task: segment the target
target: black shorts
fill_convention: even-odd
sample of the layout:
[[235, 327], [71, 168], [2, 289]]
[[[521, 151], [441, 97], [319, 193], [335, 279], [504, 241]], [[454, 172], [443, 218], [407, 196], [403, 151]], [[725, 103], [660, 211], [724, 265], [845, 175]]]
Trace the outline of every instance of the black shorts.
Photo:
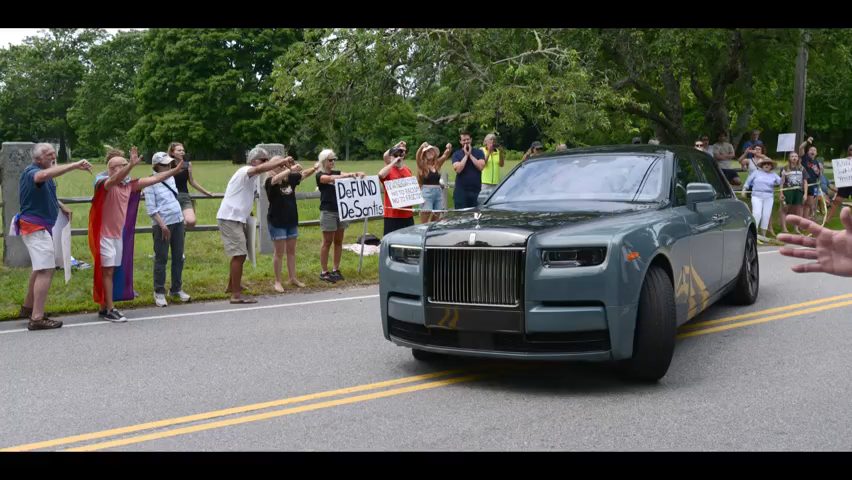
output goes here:
[[852, 197], [852, 187], [839, 187], [837, 190], [837, 195], [842, 198], [846, 199], [850, 198], [851, 195]]
[[733, 169], [724, 169], [723, 167], [722, 171], [729, 183], [731, 182], [738, 177], [737, 171]]
[[402, 218], [396, 218], [384, 217], [384, 230], [383, 235], [387, 235], [392, 232], [400, 229], [414, 225], [414, 220], [413, 215], [412, 217]]

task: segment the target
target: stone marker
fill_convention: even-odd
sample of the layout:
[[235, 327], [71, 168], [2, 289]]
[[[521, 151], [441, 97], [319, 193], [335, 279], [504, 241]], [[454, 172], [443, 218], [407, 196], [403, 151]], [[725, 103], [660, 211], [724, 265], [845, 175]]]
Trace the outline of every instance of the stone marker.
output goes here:
[[3, 207], [2, 212], [2, 229], [4, 233], [3, 240], [4, 244], [3, 261], [7, 267], [31, 267], [31, 261], [25, 245], [20, 236], [10, 236], [8, 230], [14, 216], [19, 212], [20, 206], [18, 194], [20, 178], [23, 170], [32, 162], [31, 150], [35, 144], [30, 142], [4, 142], [0, 151], [0, 177], [2, 188]]
[[[264, 186], [266, 178], [271, 176], [271, 172], [267, 172], [259, 182], [259, 197], [257, 213], [259, 222], [261, 227], [259, 232], [260, 242], [260, 254], [274, 254], [274, 245], [270, 237], [267, 219], [267, 214], [269, 207], [268, 197], [267, 197]], [[276, 156], [286, 157], [286, 147], [282, 144], [259, 144], [255, 146], [265, 149], [269, 155], [270, 160]]]

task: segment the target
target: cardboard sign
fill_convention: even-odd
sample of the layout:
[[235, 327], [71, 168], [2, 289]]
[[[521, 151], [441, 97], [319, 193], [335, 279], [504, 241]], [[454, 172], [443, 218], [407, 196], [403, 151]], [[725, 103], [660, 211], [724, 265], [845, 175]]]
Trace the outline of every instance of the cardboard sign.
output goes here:
[[788, 133], [786, 134], [778, 134], [778, 146], [776, 150], [778, 152], [788, 152], [795, 151], [795, 141], [796, 133]]
[[412, 176], [384, 182], [384, 186], [390, 200], [392, 207], [397, 208], [408, 207], [414, 205], [419, 205], [424, 203], [421, 190], [416, 177]]
[[52, 237], [54, 244], [54, 249], [56, 264], [64, 269], [64, 276], [66, 285], [70, 281], [71, 275], [71, 226], [67, 216], [61, 211], [54, 226], [52, 232]]
[[350, 221], [363, 218], [384, 216], [384, 209], [380, 183], [377, 175], [360, 178], [348, 178], [335, 180], [334, 184], [340, 221]]
[[831, 163], [834, 175], [834, 182], [837, 187], [848, 187], [852, 186], [852, 159], [848, 158], [844, 158], [840, 159], [834, 159]]

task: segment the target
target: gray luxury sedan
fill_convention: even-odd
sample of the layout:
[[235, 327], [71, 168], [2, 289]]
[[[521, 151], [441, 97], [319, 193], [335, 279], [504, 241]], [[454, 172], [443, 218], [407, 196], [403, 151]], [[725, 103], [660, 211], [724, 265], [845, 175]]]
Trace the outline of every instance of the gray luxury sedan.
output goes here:
[[534, 157], [516, 166], [476, 208], [454, 212], [439, 221], [398, 230], [382, 238], [380, 256], [380, 300], [384, 338], [411, 350], [416, 359], [426, 361], [457, 355], [513, 359], [614, 362], [627, 378], [655, 382], [666, 374], [673, 356], [677, 328], [721, 299], [741, 305], [754, 304], [760, 287], [755, 223], [745, 203], [737, 199], [716, 162], [708, 154], [685, 146], [633, 145], [568, 150]]

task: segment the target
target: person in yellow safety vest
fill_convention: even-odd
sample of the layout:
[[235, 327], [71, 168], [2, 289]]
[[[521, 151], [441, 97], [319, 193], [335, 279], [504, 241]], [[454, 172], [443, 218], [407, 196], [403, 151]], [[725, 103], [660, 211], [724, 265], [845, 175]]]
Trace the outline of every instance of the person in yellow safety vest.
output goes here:
[[485, 137], [484, 147], [480, 148], [485, 156], [486, 164], [481, 173], [482, 192], [487, 192], [493, 190], [500, 183], [501, 177], [500, 168], [504, 166], [504, 161], [503, 148], [498, 142], [495, 134], [491, 133]]

